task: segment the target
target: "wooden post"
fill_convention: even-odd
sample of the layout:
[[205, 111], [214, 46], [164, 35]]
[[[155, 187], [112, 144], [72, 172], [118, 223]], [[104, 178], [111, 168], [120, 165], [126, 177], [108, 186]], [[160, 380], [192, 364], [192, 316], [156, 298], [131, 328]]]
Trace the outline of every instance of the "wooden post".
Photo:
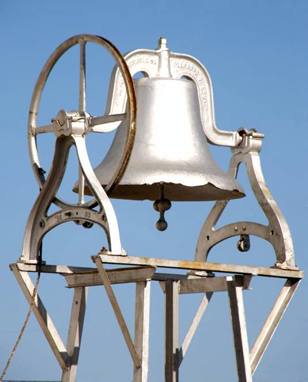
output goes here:
[[135, 347], [138, 354], [141, 360], [141, 365], [138, 369], [134, 364], [134, 369], [133, 382], [147, 382], [148, 378], [148, 367], [149, 345], [149, 336], [150, 314], [150, 289], [151, 281], [147, 280], [148, 281], [136, 282], [136, 291], [135, 314]]
[[74, 288], [74, 294], [72, 304], [71, 314], [68, 334], [67, 345], [67, 351], [69, 358], [69, 365], [63, 372], [61, 382], [75, 382], [77, 377], [77, 368], [80, 349], [83, 326], [85, 314], [86, 306], [86, 302], [87, 288], [83, 287]]
[[252, 376], [250, 362], [250, 356], [247, 332], [244, 306], [243, 295], [243, 285], [239, 285], [237, 281], [232, 277], [228, 277], [228, 290], [233, 332], [237, 366], [238, 378], [238, 382], [252, 382]]
[[179, 311], [179, 281], [169, 280], [165, 282], [165, 382], [179, 382]]

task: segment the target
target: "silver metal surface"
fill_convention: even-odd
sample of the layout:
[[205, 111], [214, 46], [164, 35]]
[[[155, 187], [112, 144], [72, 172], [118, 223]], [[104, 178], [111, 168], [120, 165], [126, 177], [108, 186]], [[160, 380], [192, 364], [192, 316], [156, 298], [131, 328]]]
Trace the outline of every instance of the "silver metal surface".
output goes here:
[[295, 258], [292, 237], [287, 222], [267, 186], [262, 171], [260, 156], [263, 135], [252, 131], [248, 132], [243, 132], [243, 141], [241, 145], [233, 150], [233, 156], [231, 159], [229, 172], [233, 177], [237, 176], [239, 166], [242, 162], [246, 167], [248, 176], [252, 190], [259, 204], [268, 220], [268, 225], [253, 222], [243, 221], [238, 221], [216, 229], [215, 226], [220, 218], [229, 201], [217, 201], [213, 207], [204, 224], [201, 230], [196, 249], [196, 255], [195, 257], [197, 261], [207, 260], [210, 251], [214, 246], [230, 237], [245, 235], [255, 235], [267, 241], [273, 246], [276, 257], [275, 267], [283, 269], [297, 269], [295, 262]]
[[[136, 104], [135, 94], [132, 79], [125, 61], [115, 46], [102, 37], [90, 35], [77, 35], [67, 40], [59, 46], [49, 58], [43, 68], [34, 89], [29, 112], [29, 123], [28, 134], [31, 162], [41, 190], [29, 216], [25, 232], [21, 261], [32, 263], [38, 262], [40, 245], [45, 234], [55, 227], [68, 221], [74, 221], [81, 224], [97, 224], [103, 228], [106, 234], [110, 251], [119, 254], [124, 253], [121, 246], [120, 237], [116, 216], [106, 191], [113, 189], [119, 181], [127, 165], [130, 155], [135, 136]], [[109, 51], [115, 59], [124, 79], [125, 88], [128, 95], [127, 109], [121, 115], [92, 117], [86, 111], [86, 44], [91, 42], [98, 44]], [[80, 59], [79, 100], [78, 111], [70, 111], [60, 110], [50, 125], [37, 126], [37, 118], [41, 96], [49, 75], [59, 58], [69, 49], [78, 43], [80, 47]], [[117, 167], [111, 176], [104, 190], [99, 183], [94, 173], [88, 157], [85, 141], [86, 134], [94, 131], [98, 132], [103, 131], [101, 125], [111, 120], [125, 120], [128, 127]], [[76, 147], [80, 177], [78, 188], [79, 200], [77, 204], [68, 203], [58, 198], [57, 193], [63, 179], [70, 149], [73, 145]], [[52, 166], [47, 178], [45, 178], [43, 170], [40, 165], [38, 151], [38, 134], [54, 132], [56, 139], [55, 151]], [[86, 203], [84, 201], [84, 191], [85, 179], [89, 186], [94, 199]], [[60, 207], [59, 211], [51, 215], [48, 214], [49, 207], [54, 203]], [[98, 204], [99, 210], [94, 209]]]
[[[176, 79], [189, 78], [195, 83], [198, 94], [201, 119], [205, 134], [208, 140], [214, 144], [231, 147], [235, 147], [240, 143], [242, 139], [238, 132], [224, 131], [217, 128], [215, 120], [213, 94], [211, 79], [205, 67], [195, 58], [189, 55], [171, 52], [167, 47], [167, 40], [164, 38], [160, 38], [157, 50], [139, 49], [131, 52], [124, 56], [130, 70], [132, 76], [138, 73], [142, 73], [149, 78], [169, 78]], [[121, 113], [125, 111], [126, 99], [126, 95], [124, 91], [124, 84], [122, 76], [119, 70], [115, 68], [109, 94], [109, 102], [106, 113], [115, 114]], [[119, 124], [115, 124], [110, 128], [116, 128]]]
[[[156, 200], [160, 199], [162, 192], [165, 199], [182, 201], [221, 200], [243, 197], [243, 192], [235, 179], [221, 170], [211, 157], [206, 137], [206, 128], [201, 112], [204, 108], [205, 96], [198, 91], [198, 79], [185, 73], [177, 72], [176, 78], [172, 77], [171, 56], [168, 49], [162, 45], [159, 50], [148, 55], [149, 60], [153, 53], [157, 59], [157, 68], [156, 72], [148, 70], [145, 63], [142, 71], [146, 73], [147, 77], [136, 80], [135, 85], [137, 100], [136, 138], [128, 165], [122, 178], [115, 189], [109, 195], [116, 198], [143, 200], [143, 199]], [[127, 126], [125, 122], [119, 125], [112, 145], [104, 160], [94, 171], [104, 188], [118, 166], [127, 133]], [[121, 110], [114, 106], [119, 101], [114, 97], [121, 97], [117, 90], [113, 88], [111, 104], [112, 114], [116, 108], [118, 113], [125, 111], [125, 102]], [[192, 65], [192, 59], [185, 60], [183, 55], [181, 62]], [[128, 59], [128, 66], [132, 61], [133, 53]], [[136, 72], [133, 63], [131, 73]], [[147, 58], [147, 53], [142, 54]]]
[[[80, 59], [79, 101], [78, 110], [80, 111], [75, 113], [78, 119], [84, 128], [83, 135], [93, 131], [95, 132], [108, 131], [108, 127], [103, 128], [100, 124], [108, 122], [112, 119], [122, 121], [125, 117], [128, 127], [126, 141], [121, 157], [118, 163], [119, 165], [112, 177], [105, 188], [105, 191], [111, 190], [117, 184], [124, 172], [128, 162], [135, 136], [136, 106], [136, 99], [132, 80], [126, 62], [116, 47], [111, 42], [100, 36], [85, 34], [74, 36], [65, 41], [54, 51], [45, 64], [36, 83], [32, 96], [29, 113], [28, 126], [28, 137], [30, 157], [33, 170], [41, 188], [46, 180], [40, 164], [38, 148], [38, 134], [53, 132], [57, 135], [62, 134], [67, 135], [72, 133], [71, 129], [64, 129], [59, 126], [56, 118], [52, 124], [41, 126], [37, 126], [37, 119], [39, 111], [40, 101], [48, 78], [53, 68], [63, 54], [76, 44], [80, 45]], [[85, 47], [87, 43], [95, 43], [108, 50], [115, 60], [123, 80], [123, 86], [122, 91], [127, 92], [127, 107], [120, 115], [112, 116], [90, 116], [86, 111], [86, 70]], [[55, 202], [59, 205], [64, 205], [62, 201], [55, 197]], [[75, 127], [77, 122], [75, 118]]]
[[[80, 41], [80, 65], [79, 92], [79, 112], [82, 116], [86, 111], [86, 43], [83, 39], [83, 41]], [[85, 179], [80, 166], [79, 167], [79, 199], [78, 201], [81, 205], [85, 203], [84, 197]]]

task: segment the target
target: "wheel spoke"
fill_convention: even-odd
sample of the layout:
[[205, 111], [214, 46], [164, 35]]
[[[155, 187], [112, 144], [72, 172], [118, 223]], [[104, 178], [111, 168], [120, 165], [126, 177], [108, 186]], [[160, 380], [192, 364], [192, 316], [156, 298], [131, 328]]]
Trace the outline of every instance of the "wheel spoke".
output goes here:
[[[37, 126], [37, 119], [39, 112], [41, 96], [50, 74], [58, 61], [71, 47], [79, 45], [79, 77], [77, 106], [75, 110], [78, 121], [78, 112], [86, 125], [85, 133], [92, 132], [102, 133], [115, 130], [123, 122], [127, 121], [128, 129], [126, 135], [126, 141], [123, 155], [119, 167], [107, 186], [105, 190], [109, 191], [114, 188], [123, 174], [128, 162], [130, 156], [135, 135], [136, 109], [136, 99], [132, 79], [125, 60], [115, 46], [107, 40], [99, 36], [85, 34], [74, 36], [60, 44], [48, 59], [41, 71], [38, 79], [35, 85], [29, 110], [28, 131], [28, 135], [30, 155], [35, 175], [41, 189], [45, 181], [40, 172], [41, 168], [39, 159], [38, 144], [39, 140], [36, 139], [39, 134], [52, 133], [58, 137], [62, 135], [66, 136], [70, 135], [73, 136], [75, 131], [70, 128], [69, 117], [72, 116], [64, 111], [65, 119], [59, 111], [59, 120], [53, 121], [49, 124]], [[86, 80], [86, 44], [95, 43], [105, 49], [112, 55], [116, 62], [123, 77], [126, 91], [128, 96], [127, 101], [127, 109], [126, 113], [107, 116], [100, 116], [92, 118], [87, 112], [86, 97], [87, 85]], [[79, 179], [80, 186], [79, 197], [80, 202], [73, 205], [80, 205], [91, 208], [95, 207], [99, 203], [95, 198], [89, 201], [85, 201], [84, 192], [85, 186], [85, 182], [81, 173]], [[54, 203], [59, 207], [63, 208], [72, 205], [63, 201], [55, 196]], [[75, 122], [75, 115], [73, 112], [72, 117], [73, 122]], [[122, 113], [122, 108], [118, 108], [118, 113]]]
[[79, 89], [79, 112], [85, 112], [86, 106], [86, 43], [83, 39], [80, 42], [80, 68]]
[[90, 123], [89, 127], [90, 131], [95, 132], [108, 132], [113, 130], [118, 127], [119, 124], [114, 124], [114, 122], [121, 122], [125, 119], [127, 115], [125, 112], [121, 114], [106, 115], [97, 117], [92, 117]]
[[53, 124], [47, 124], [49, 125], [45, 125], [38, 127], [32, 129], [32, 130], [35, 135], [40, 134], [52, 132], [54, 132], [54, 128]]
[[84, 196], [85, 180], [84, 176], [82, 172], [81, 166], [79, 166], [79, 178], [78, 195], [78, 204], [83, 205], [85, 203]]
[[[79, 82], [79, 112], [81, 113], [85, 113], [86, 109], [86, 41], [82, 40], [79, 42], [80, 48], [80, 68], [79, 75], [80, 73]], [[85, 179], [80, 166], [79, 167], [79, 182], [78, 203], [81, 205], [85, 204], [84, 203], [84, 197]]]

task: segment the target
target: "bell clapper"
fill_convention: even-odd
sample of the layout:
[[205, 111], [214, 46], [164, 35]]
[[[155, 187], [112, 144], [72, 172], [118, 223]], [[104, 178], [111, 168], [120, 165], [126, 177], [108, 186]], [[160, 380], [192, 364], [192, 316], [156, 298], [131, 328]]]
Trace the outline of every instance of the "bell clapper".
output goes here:
[[241, 237], [237, 243], [237, 247], [240, 252], [246, 252], [250, 250], [250, 239], [249, 235], [245, 234], [243, 234], [239, 236]]
[[153, 208], [160, 213], [160, 215], [159, 219], [156, 223], [156, 228], [160, 231], [164, 231], [167, 229], [168, 225], [167, 221], [165, 220], [164, 213], [171, 208], [171, 203], [169, 199], [164, 198], [163, 188], [163, 184], [161, 187], [161, 197], [153, 203]]

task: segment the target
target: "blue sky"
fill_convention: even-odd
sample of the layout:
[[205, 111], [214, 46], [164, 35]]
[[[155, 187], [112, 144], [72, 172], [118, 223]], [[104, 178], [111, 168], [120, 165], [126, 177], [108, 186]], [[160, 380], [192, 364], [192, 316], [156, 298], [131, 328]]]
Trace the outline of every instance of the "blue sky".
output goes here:
[[[4, 363], [17, 334], [27, 308], [20, 290], [7, 266], [20, 256], [24, 228], [30, 210], [38, 193], [38, 188], [33, 176], [27, 150], [27, 113], [35, 81], [46, 59], [61, 42], [74, 34], [89, 33], [101, 35], [109, 39], [123, 52], [141, 48], [154, 49], [160, 36], [166, 37], [171, 50], [196, 56], [207, 68], [212, 78], [217, 125], [223, 129], [254, 128], [265, 134], [261, 156], [265, 177], [290, 226], [294, 241], [297, 265], [305, 270], [308, 264], [306, 253], [308, 203], [307, 199], [308, 75], [308, 4], [305, 0], [239, 1], [124, 1], [17, 1], [2, 0], [0, 4], [1, 59], [0, 64], [2, 118], [1, 161], [2, 165], [1, 218], [0, 299], [2, 305], [0, 323], [0, 368]], [[125, 249], [132, 255], [192, 259], [198, 233], [209, 209], [209, 203], [175, 204], [168, 214], [169, 230], [161, 235], [153, 227], [156, 216], [149, 202], [114, 202]], [[131, 381], [131, 361], [102, 288], [90, 290], [78, 381]], [[182, 367], [181, 381], [202, 381], [221, 382], [236, 380], [227, 297], [221, 294], [214, 298]], [[306, 382], [308, 377], [307, 358], [308, 323], [307, 288], [305, 280], [289, 308], [255, 376], [255, 382]], [[98, 229], [86, 231], [79, 227], [66, 225], [50, 233], [46, 239], [44, 256], [48, 262], [90, 266], [90, 256], [98, 251], [105, 239]], [[55, 379], [60, 377], [57, 364], [36, 322], [32, 319], [7, 377], [13, 379]], [[46, 123], [62, 108], [77, 107], [77, 58], [73, 51], [57, 65], [43, 96], [40, 115], [42, 123]], [[95, 114], [103, 112], [112, 61], [101, 49], [93, 48], [89, 53], [89, 112]], [[279, 286], [269, 280], [254, 280], [253, 289], [245, 294], [251, 345]], [[150, 382], [163, 380], [163, 299], [159, 287], [153, 286], [150, 363]], [[64, 280], [43, 275], [40, 291], [64, 338], [72, 291], [64, 289]], [[224, 244], [212, 254], [211, 261], [272, 265], [275, 259], [271, 248], [258, 240], [253, 240], [251, 253], [243, 255], [236, 252], [234, 243]], [[232, 204], [225, 214], [225, 222], [236, 219], [265, 220], [251, 195], [244, 170], [239, 178], [248, 193], [245, 201]], [[196, 297], [182, 297], [181, 336], [199, 302]], [[117, 292], [130, 325], [132, 321], [132, 288], [118, 287]], [[103, 138], [102, 145], [90, 138], [89, 147], [94, 164], [102, 159], [108, 139]], [[42, 160], [47, 165], [53, 149], [53, 137], [42, 142]], [[226, 169], [230, 153], [228, 149], [214, 150], [215, 159]], [[63, 191], [69, 197], [68, 188]], [[74, 173], [67, 180], [74, 179]]]

